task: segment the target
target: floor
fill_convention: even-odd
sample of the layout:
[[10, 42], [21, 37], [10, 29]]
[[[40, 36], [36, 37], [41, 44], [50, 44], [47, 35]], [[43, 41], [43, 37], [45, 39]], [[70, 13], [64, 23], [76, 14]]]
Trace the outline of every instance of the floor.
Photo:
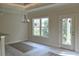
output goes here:
[[22, 43], [29, 46], [30, 46], [34, 47], [32, 48], [28, 51], [27, 52], [23, 52], [15, 48], [10, 45], [6, 45], [6, 56], [79, 56], [79, 53], [67, 50], [54, 47], [52, 48], [53, 47], [48, 47], [48, 46], [36, 43], [32, 42], [20, 42]]

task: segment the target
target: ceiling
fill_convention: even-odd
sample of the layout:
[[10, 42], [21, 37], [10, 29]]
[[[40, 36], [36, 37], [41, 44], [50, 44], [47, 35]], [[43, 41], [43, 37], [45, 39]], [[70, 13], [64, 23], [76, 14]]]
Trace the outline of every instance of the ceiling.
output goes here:
[[[0, 11], [5, 13], [5, 12], [9, 13], [7, 12], [16, 13], [22, 13], [20, 12], [24, 13], [25, 10], [25, 12], [29, 11], [36, 9], [39, 9], [41, 7], [45, 7], [52, 4], [56, 4], [54, 3], [0, 3]], [[27, 10], [28, 11], [26, 11], [26, 10]]]
[[[9, 13], [19, 13], [23, 14], [27, 12], [29, 13], [32, 12], [36, 11], [34, 12], [38, 11], [37, 12], [41, 10], [43, 11], [41, 12], [43, 12], [47, 11], [45, 12], [49, 11], [53, 10], [53, 11], [57, 10], [61, 10], [62, 9], [63, 10], [67, 8], [73, 7], [74, 6], [78, 6], [79, 8], [79, 4], [73, 4], [75, 3], [71, 4], [67, 3], [66, 4], [62, 3], [64, 4], [60, 3], [0, 3], [0, 12]], [[60, 9], [60, 7], [61, 7], [61, 8]], [[45, 9], [46, 9], [46, 10], [45, 11]], [[72, 8], [72, 10], [73, 10], [73, 9]]]
[[26, 10], [37, 8], [45, 6], [52, 4], [54, 3], [11, 3], [15, 6], [16, 4], [18, 7], [22, 7], [28, 9]]
[[13, 3], [15, 4], [23, 6], [31, 4], [32, 3]]
[[54, 3], [0, 3], [0, 7], [4, 7], [11, 8], [9, 7], [14, 8], [16, 8], [29, 10], [42, 7], [52, 4], [56, 4]]

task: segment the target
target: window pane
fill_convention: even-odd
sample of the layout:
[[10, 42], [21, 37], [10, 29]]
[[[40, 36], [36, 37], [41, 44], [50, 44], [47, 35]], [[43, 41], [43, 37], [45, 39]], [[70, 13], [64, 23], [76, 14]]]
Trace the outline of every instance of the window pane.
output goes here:
[[41, 28], [41, 36], [48, 37], [48, 28]]
[[33, 28], [33, 35], [36, 36], [40, 36], [40, 28]]
[[62, 43], [66, 45], [71, 45], [71, 27], [72, 19], [70, 18], [65, 18], [61, 20], [63, 21], [62, 25]]
[[41, 21], [41, 36], [48, 37], [48, 18], [42, 18]]
[[41, 27], [45, 27], [48, 28], [48, 18], [42, 18], [41, 21]]
[[40, 28], [40, 19], [33, 19], [33, 27], [36, 28], [34, 27], [39, 28]]
[[40, 36], [40, 19], [33, 19], [32, 26], [33, 24], [33, 28], [32, 32], [34, 36]]

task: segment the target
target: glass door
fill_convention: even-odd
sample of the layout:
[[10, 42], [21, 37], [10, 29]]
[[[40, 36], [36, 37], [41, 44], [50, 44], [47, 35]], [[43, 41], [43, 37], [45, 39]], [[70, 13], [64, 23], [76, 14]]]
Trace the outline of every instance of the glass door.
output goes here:
[[72, 44], [71, 42], [72, 40], [71, 41], [72, 37], [71, 39], [72, 34], [71, 36], [72, 29], [71, 31], [72, 23], [72, 19], [70, 18], [66, 18], [62, 19], [62, 44], [67, 45], [71, 45]]
[[61, 27], [62, 25], [61, 30], [61, 35], [62, 33], [61, 38], [61, 47], [64, 48], [72, 50], [74, 50], [74, 34], [73, 36], [74, 30], [73, 32], [74, 26], [73, 19], [70, 17], [64, 17], [63, 19], [62, 17], [62, 21], [61, 25], [62, 23]]

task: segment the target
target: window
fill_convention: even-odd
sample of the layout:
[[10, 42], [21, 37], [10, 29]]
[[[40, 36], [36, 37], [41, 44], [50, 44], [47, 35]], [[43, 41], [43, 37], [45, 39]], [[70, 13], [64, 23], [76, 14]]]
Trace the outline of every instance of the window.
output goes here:
[[43, 36], [47, 37], [48, 35], [48, 18], [42, 18], [41, 21], [41, 36]]
[[33, 19], [32, 23], [33, 27], [32, 26], [33, 29], [32, 30], [33, 36], [37, 36], [48, 37], [48, 18], [39, 18], [37, 19]]
[[33, 35], [36, 36], [40, 36], [40, 19], [34, 19], [33, 22]]

